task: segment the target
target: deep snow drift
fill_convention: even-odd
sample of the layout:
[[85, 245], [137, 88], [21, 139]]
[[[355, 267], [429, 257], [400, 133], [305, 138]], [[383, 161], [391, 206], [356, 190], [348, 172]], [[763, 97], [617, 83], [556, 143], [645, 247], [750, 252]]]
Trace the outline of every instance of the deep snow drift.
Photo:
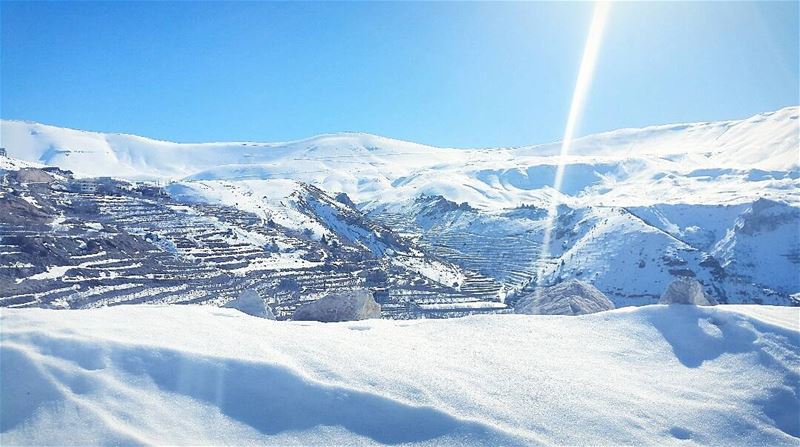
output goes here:
[[61, 311], [34, 309], [0, 309], [2, 335], [0, 444], [354, 444], [377, 443], [513, 445], [520, 444], [682, 444], [686, 442], [723, 445], [796, 445], [800, 441], [798, 373], [800, 369], [800, 309], [763, 306], [719, 306], [711, 308], [653, 305], [576, 317], [511, 315], [475, 316], [461, 319], [400, 321], [374, 320], [346, 323], [277, 322], [249, 316], [235, 310], [202, 306], [122, 306], [91, 310]]

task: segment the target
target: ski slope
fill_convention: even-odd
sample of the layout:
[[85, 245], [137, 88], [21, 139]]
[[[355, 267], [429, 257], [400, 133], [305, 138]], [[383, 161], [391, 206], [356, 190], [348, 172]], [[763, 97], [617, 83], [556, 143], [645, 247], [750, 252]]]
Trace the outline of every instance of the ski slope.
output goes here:
[[644, 306], [578, 317], [506, 315], [473, 316], [459, 319], [402, 321], [374, 320], [344, 323], [277, 322], [251, 317], [234, 310], [207, 306], [138, 306], [85, 310], [1, 309], [0, 442], [4, 445], [124, 444], [303, 445], [359, 444], [458, 445], [797, 445], [800, 440], [800, 326], [800, 309], [762, 306]]

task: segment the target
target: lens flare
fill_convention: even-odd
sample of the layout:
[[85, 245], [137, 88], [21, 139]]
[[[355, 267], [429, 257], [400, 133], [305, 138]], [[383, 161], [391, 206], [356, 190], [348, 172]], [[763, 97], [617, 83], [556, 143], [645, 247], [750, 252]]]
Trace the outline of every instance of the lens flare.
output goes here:
[[[549, 248], [551, 241], [553, 228], [559, 204], [559, 198], [564, 176], [566, 158], [570, 151], [578, 121], [584, 106], [595, 68], [600, 45], [610, 6], [610, 2], [596, 2], [594, 9], [592, 19], [581, 62], [573, 94], [559, 155], [557, 168], [553, 186], [554, 193], [549, 202], [545, 223], [543, 240], [537, 264], [537, 275], [535, 279], [537, 283], [541, 281], [547, 269], [546, 263], [550, 253]], [[541, 293], [541, 287], [536, 287], [536, 294]]]

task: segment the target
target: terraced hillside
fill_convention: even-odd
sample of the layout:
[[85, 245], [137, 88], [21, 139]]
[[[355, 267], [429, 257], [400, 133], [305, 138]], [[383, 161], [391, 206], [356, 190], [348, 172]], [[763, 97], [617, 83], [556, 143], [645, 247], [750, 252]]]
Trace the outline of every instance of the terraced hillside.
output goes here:
[[499, 236], [468, 232], [441, 225], [425, 230], [419, 229], [408, 215], [387, 213], [373, 217], [382, 223], [393, 228], [399, 228], [407, 234], [417, 231], [417, 243], [428, 252], [454, 263], [468, 270], [480, 273], [482, 277], [495, 278], [494, 282], [488, 282], [483, 278], [483, 287], [488, 294], [503, 294], [505, 289], [511, 289], [525, 284], [535, 277], [536, 270], [535, 265], [541, 243], [531, 235], [528, 239], [525, 234], [516, 236]]
[[[575, 139], [568, 157], [561, 157], [560, 143], [512, 148], [476, 149], [438, 148], [361, 133], [328, 134], [291, 142], [174, 143], [130, 135], [88, 132], [29, 122], [0, 120], [0, 136], [9, 156], [0, 158], [0, 169], [11, 173], [3, 180], [0, 253], [0, 304], [81, 307], [119, 302], [224, 302], [244, 288], [256, 288], [285, 317], [298, 303], [329, 291], [364, 286], [374, 289], [388, 316], [449, 316], [512, 305], [521, 292], [573, 278], [590, 282], [620, 306], [652, 304], [675, 277], [695, 277], [718, 302], [800, 305], [800, 175], [797, 161], [798, 107], [789, 107], [742, 120], [677, 124], [617, 130]], [[164, 191], [134, 183], [116, 185], [102, 195], [60, 186], [71, 182], [65, 172], [43, 167], [42, 163], [76, 171], [77, 178], [111, 174], [130, 181], [153, 179], [168, 185]], [[552, 203], [559, 203], [556, 216], [546, 216]], [[549, 247], [542, 246], [545, 233], [551, 234]], [[560, 168], [563, 184], [553, 188]]]
[[[503, 310], [498, 284], [482, 275], [461, 269], [427, 254], [423, 248], [364, 217], [360, 212], [313, 187], [305, 186], [292, 194], [292, 204], [310, 221], [322, 224], [322, 237], [310, 230], [282, 225], [277, 215], [261, 215], [225, 204], [175, 200], [159, 188], [134, 183], [114, 182], [112, 192], [72, 192], [69, 172], [29, 168], [5, 172], [0, 200], [0, 305], [14, 307], [37, 306], [83, 308], [128, 303], [197, 303], [222, 304], [250, 287], [269, 300], [278, 317], [288, 317], [299, 304], [331, 292], [367, 287], [375, 291], [387, 317], [404, 318], [423, 316], [437, 317]], [[445, 278], [459, 278], [456, 283], [438, 281], [431, 271]]]
[[4, 173], [0, 198], [0, 306], [94, 307], [125, 303], [194, 303], [223, 304], [246, 289], [255, 289], [285, 319], [298, 305], [331, 292], [367, 287], [375, 292], [387, 318], [448, 317], [480, 312], [501, 312], [534, 287], [575, 277], [593, 283], [619, 306], [655, 303], [667, 284], [680, 275], [700, 279], [709, 294], [721, 302], [798, 305], [800, 244], [797, 228], [800, 210], [790, 205], [764, 199], [734, 206], [560, 207], [554, 220], [551, 246], [542, 251], [546, 210], [532, 205], [500, 210], [482, 210], [426, 194], [404, 204], [373, 207], [364, 215], [346, 194], [331, 195], [320, 188], [291, 180], [199, 180], [172, 183], [166, 188], [106, 179], [105, 189], [83, 192], [67, 172], [52, 168], [23, 167]]
[[704, 285], [707, 293], [722, 303], [749, 303], [800, 306], [800, 277], [797, 273], [800, 268], [800, 209], [784, 203], [763, 199], [748, 203], [724, 206], [664, 205], [631, 208], [610, 206], [578, 207], [560, 206], [554, 219], [550, 246], [542, 251], [542, 239], [547, 221], [546, 210], [529, 205], [505, 210], [481, 210], [449, 201], [440, 196], [422, 196], [400, 207], [382, 206], [370, 210], [369, 217], [412, 237], [429, 252], [496, 280], [504, 286], [499, 292], [509, 304], [539, 285], [550, 285], [573, 277], [590, 282], [611, 298], [617, 306], [654, 304], [670, 282], [679, 277], [693, 277]]

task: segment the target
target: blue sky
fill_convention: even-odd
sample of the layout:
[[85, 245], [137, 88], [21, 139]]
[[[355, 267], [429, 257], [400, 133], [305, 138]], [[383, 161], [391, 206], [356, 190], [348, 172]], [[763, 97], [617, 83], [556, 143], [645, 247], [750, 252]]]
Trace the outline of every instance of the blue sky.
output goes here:
[[[361, 131], [436, 145], [460, 147], [515, 146], [561, 139], [593, 5], [582, 3], [113, 3], [4, 2], [0, 5], [2, 44], [0, 55], [0, 116], [89, 130], [125, 132], [176, 141], [287, 140], [336, 131]], [[612, 6], [579, 134], [652, 124], [738, 118], [799, 103], [798, 2], [774, 3], [620, 3]]]

